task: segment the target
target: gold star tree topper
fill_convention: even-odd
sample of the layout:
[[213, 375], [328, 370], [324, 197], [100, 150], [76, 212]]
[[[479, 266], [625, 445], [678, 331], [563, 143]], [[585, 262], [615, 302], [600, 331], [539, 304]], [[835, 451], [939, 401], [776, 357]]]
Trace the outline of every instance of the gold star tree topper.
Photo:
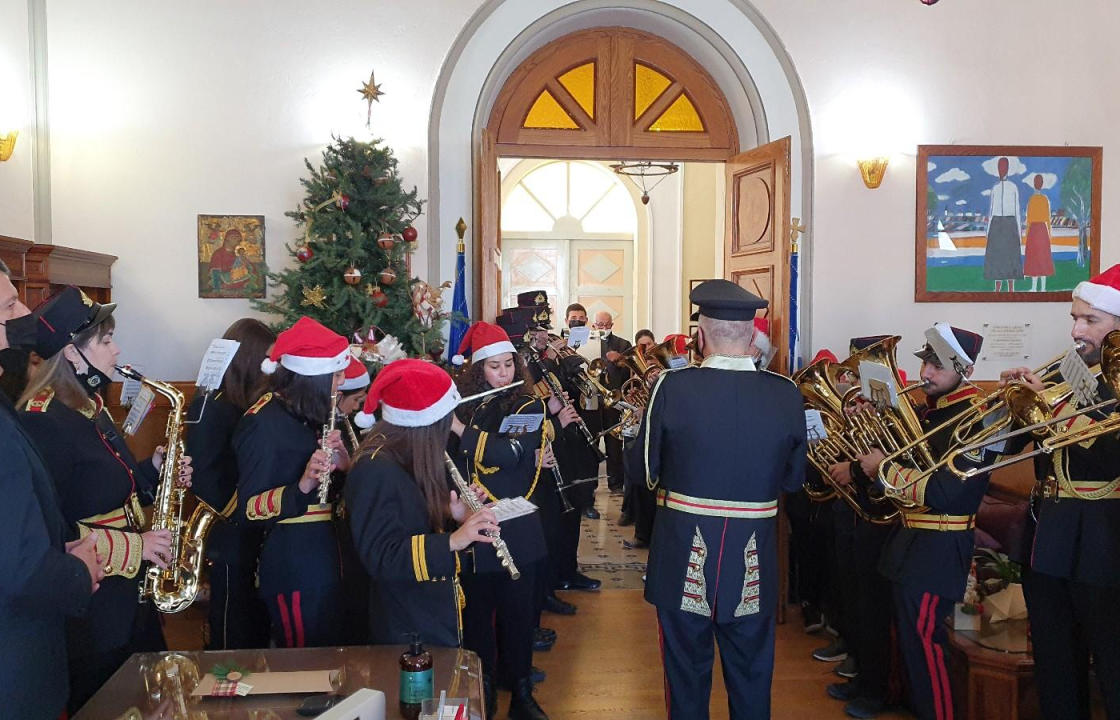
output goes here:
[[302, 290], [303, 298], [300, 305], [307, 306], [313, 306], [320, 309], [324, 309], [325, 305], [324, 301], [326, 296], [324, 289], [321, 285], [317, 285], [311, 288], [303, 287]]
[[362, 87], [357, 90], [367, 102], [367, 127], [369, 127], [373, 102], [378, 101], [381, 95], [386, 94], [380, 88], [380, 84], [375, 83], [374, 72], [372, 71], [368, 82], [363, 83]]

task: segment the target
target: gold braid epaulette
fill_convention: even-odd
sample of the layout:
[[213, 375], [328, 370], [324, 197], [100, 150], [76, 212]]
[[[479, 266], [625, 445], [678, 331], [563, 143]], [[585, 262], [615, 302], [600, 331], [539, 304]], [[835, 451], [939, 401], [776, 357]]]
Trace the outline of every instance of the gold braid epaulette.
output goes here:
[[48, 387], [42, 390], [26, 402], [24, 410], [31, 413], [45, 413], [47, 410], [55, 394], [52, 388]]
[[261, 396], [245, 413], [245, 415], [256, 415], [273, 397], [273, 393], [269, 392]]

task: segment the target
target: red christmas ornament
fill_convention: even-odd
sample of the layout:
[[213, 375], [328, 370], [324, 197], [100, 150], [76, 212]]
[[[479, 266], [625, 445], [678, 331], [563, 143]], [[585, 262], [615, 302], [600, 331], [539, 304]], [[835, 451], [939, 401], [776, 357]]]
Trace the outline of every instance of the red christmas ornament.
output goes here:
[[391, 251], [397, 241], [394, 236], [387, 232], [381, 232], [377, 240], [377, 243], [380, 248], [386, 251]]
[[298, 248], [295, 254], [297, 259], [301, 263], [305, 263], [315, 255], [313, 251], [309, 246], [305, 245]]
[[387, 306], [389, 302], [389, 298], [380, 287], [373, 286], [369, 294], [376, 307], [382, 308]]
[[414, 227], [410, 226], [403, 229], [402, 236], [404, 240], [410, 243], [416, 242], [418, 238], [418, 231]]
[[356, 266], [351, 266], [344, 272], [343, 277], [345, 282], [350, 285], [356, 285], [361, 281], [362, 275], [361, 271]]
[[340, 209], [344, 211], [347, 209], [350, 202], [350, 197], [344, 194], [340, 194], [336, 201], [336, 206]]
[[391, 285], [395, 283], [397, 279], [397, 275], [395, 271], [391, 268], [386, 268], [379, 273], [379, 282], [384, 285]]

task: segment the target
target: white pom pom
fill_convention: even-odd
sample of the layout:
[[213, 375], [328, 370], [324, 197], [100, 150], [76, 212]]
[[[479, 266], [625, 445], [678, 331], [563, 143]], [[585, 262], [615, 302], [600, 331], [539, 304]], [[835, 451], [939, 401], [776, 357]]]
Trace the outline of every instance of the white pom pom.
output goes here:
[[462, 366], [465, 362], [465, 357], [460, 354], [455, 354], [451, 359], [452, 364], [456, 366]]
[[271, 375], [276, 371], [278, 367], [278, 363], [268, 358], [266, 358], [262, 361], [260, 366], [263, 373]]
[[375, 422], [375, 418], [374, 415], [363, 412], [357, 412], [354, 417], [354, 423], [359, 427], [363, 429], [367, 429], [373, 426]]

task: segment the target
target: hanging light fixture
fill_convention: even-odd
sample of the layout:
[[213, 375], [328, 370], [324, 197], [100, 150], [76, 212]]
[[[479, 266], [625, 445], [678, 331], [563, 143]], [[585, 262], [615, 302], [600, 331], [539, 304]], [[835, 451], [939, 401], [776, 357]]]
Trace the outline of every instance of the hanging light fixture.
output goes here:
[[669, 175], [678, 172], [679, 167], [675, 162], [663, 163], [655, 163], [651, 161], [623, 161], [609, 166], [617, 174], [628, 177], [641, 192], [641, 201], [644, 205], [648, 205], [650, 192]]

